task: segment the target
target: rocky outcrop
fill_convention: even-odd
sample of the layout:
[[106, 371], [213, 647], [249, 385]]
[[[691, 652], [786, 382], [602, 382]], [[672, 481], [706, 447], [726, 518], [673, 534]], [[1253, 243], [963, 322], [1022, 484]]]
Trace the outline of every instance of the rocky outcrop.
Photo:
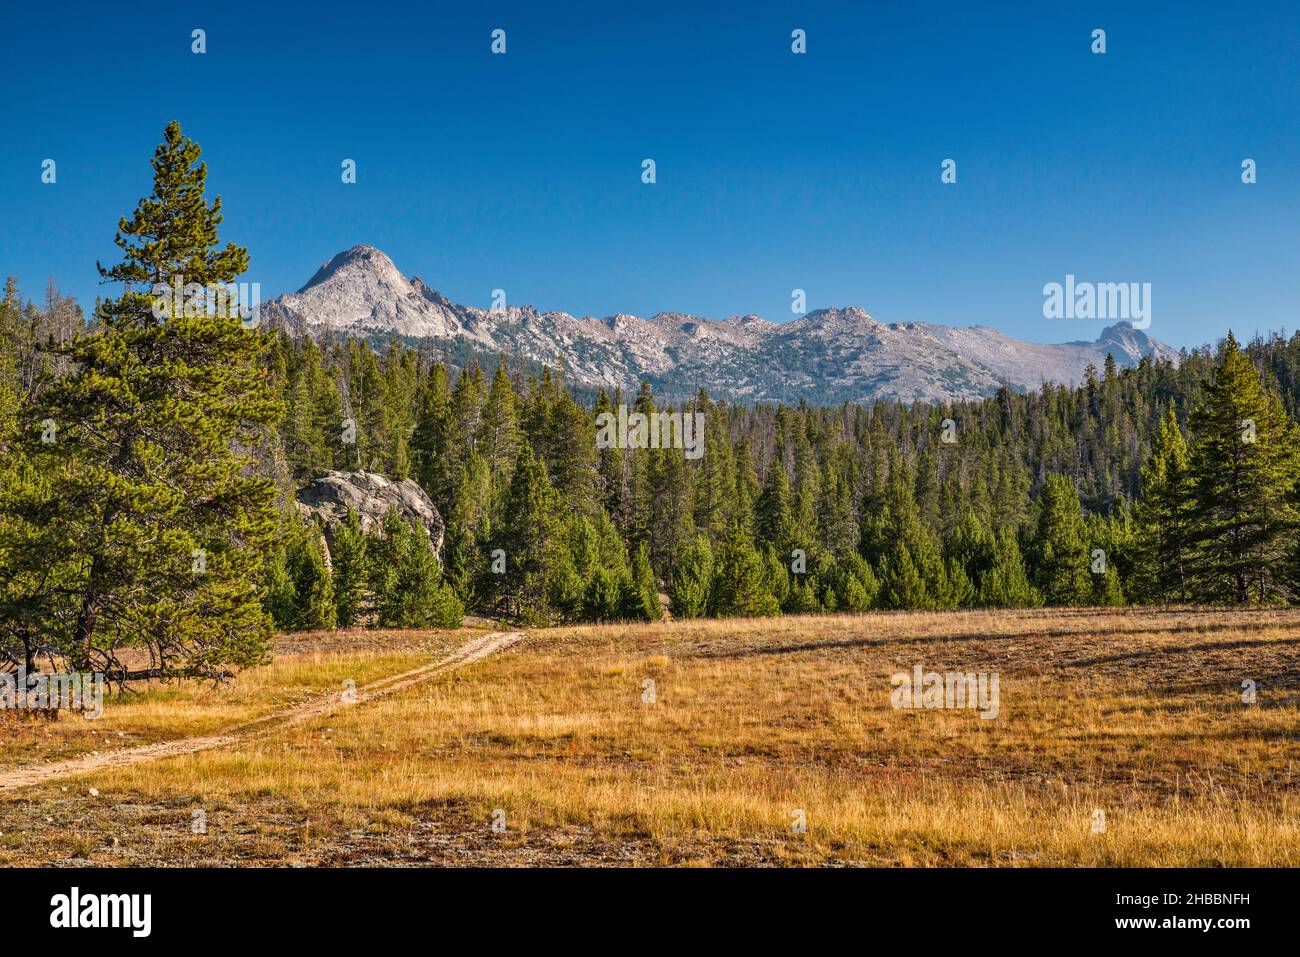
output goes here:
[[395, 509], [404, 518], [427, 533], [432, 551], [441, 560], [445, 526], [442, 518], [426, 493], [412, 480], [394, 480], [378, 474], [364, 471], [350, 472], [330, 471], [313, 480], [296, 493], [296, 505], [305, 518], [319, 520], [324, 526], [327, 545], [333, 545], [333, 529], [346, 520], [349, 510], [356, 512], [363, 532], [372, 533], [381, 528], [384, 517], [390, 509]]

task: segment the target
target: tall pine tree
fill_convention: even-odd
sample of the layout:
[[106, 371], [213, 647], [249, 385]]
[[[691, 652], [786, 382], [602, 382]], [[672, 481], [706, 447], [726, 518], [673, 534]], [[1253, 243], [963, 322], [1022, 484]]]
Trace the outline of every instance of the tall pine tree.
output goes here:
[[[56, 348], [73, 370], [43, 393], [31, 412], [25, 447], [48, 483], [24, 485], [0, 509], [26, 516], [26, 524], [4, 542], [23, 568], [47, 566], [50, 591], [32, 597], [46, 614], [47, 640], [65, 653], [72, 669], [102, 671], [114, 682], [153, 677], [226, 676], [230, 667], [264, 660], [272, 627], [258, 597], [259, 571], [275, 528], [272, 482], [257, 476], [252, 451], [260, 448], [265, 428], [281, 414], [259, 361], [264, 346], [260, 334], [243, 326], [235, 303], [173, 303], [163, 319], [154, 314], [158, 294], [179, 284], [203, 291], [227, 286], [248, 267], [248, 253], [237, 245], [218, 246], [221, 200], [205, 200], [206, 165], [199, 163], [200, 149], [172, 121], [153, 157], [154, 190], [118, 228], [122, 262], [100, 271], [104, 281], [124, 283], [122, 296], [101, 302], [98, 330]], [[141, 645], [147, 654], [125, 658], [120, 651]]]
[[1286, 416], [1276, 395], [1266, 392], [1255, 367], [1230, 332], [1212, 381], [1206, 386], [1204, 404], [1193, 411], [1190, 422], [1195, 437], [1191, 450], [1191, 543], [1195, 551], [1195, 598], [1200, 601], [1249, 602], [1275, 602], [1295, 597], [1293, 584], [1287, 576], [1287, 562], [1297, 537], [1297, 512], [1293, 495], [1300, 465], [1300, 433]]

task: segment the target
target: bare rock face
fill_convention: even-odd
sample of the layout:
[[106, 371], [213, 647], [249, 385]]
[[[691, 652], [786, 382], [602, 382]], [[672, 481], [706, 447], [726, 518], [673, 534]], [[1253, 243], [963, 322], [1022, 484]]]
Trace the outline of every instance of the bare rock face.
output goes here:
[[350, 472], [328, 471], [296, 492], [296, 505], [305, 518], [321, 520], [324, 525], [327, 544], [332, 546], [334, 528], [346, 520], [349, 509], [357, 514], [363, 532], [373, 533], [380, 529], [387, 511], [395, 508], [402, 517], [427, 533], [431, 548], [440, 561], [445, 531], [444, 521], [428, 496], [417, 483], [409, 479], [396, 481], [379, 474], [364, 471]]
[[561, 356], [568, 375], [581, 384], [634, 394], [644, 378], [653, 380], [657, 397], [670, 401], [689, 400], [705, 382], [712, 396], [742, 402], [797, 402], [805, 397], [829, 405], [885, 398], [906, 402], [976, 399], [994, 394], [1005, 383], [1032, 391], [1046, 382], [1080, 385], [1087, 364], [1101, 369], [1108, 353], [1120, 367], [1136, 365], [1145, 355], [1177, 362], [1178, 352], [1124, 322], [1100, 329], [1098, 340], [1047, 344], [1023, 342], [986, 327], [880, 322], [859, 307], [815, 310], [791, 322], [773, 323], [751, 314], [720, 320], [669, 312], [646, 318], [622, 314], [597, 319], [510, 303], [494, 310], [457, 304], [417, 278], [408, 279], [382, 251], [362, 244], [335, 256], [300, 290], [262, 303], [261, 316], [269, 326], [312, 335], [331, 334], [386, 338], [395, 335], [447, 343], [455, 339], [491, 355], [504, 354], [551, 365]]
[[273, 327], [288, 329], [296, 334], [316, 334], [326, 330], [354, 329], [414, 336], [444, 338], [465, 334], [459, 314], [452, 303], [416, 279], [412, 282], [400, 273], [386, 254], [372, 246], [358, 245], [337, 255], [323, 265], [301, 290], [263, 304], [261, 318]]

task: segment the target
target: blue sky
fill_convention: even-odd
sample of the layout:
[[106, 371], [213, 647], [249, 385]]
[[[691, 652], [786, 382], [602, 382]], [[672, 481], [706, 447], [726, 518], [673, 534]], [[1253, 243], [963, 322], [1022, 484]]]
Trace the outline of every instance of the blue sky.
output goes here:
[[[248, 246], [264, 298], [299, 287], [331, 255], [361, 241], [385, 249], [401, 269], [462, 302], [486, 307], [496, 287], [513, 303], [594, 315], [680, 311], [719, 318], [753, 312], [778, 322], [790, 318], [791, 289], [805, 288], [810, 309], [859, 304], [881, 320], [984, 324], [1039, 342], [1095, 337], [1104, 320], [1044, 320], [1042, 286], [1073, 272], [1080, 280], [1152, 283], [1152, 335], [1179, 346], [1212, 341], [1226, 332], [1296, 328], [1300, 284], [1300, 18], [1293, 4], [1101, 3], [590, 4], [286, 3], [6, 4], [0, 29], [5, 148], [0, 149], [0, 273], [18, 275], [27, 294], [38, 298], [49, 275], [89, 306], [98, 290], [94, 261], [113, 262], [115, 222], [149, 191], [149, 157], [172, 117], [205, 148], [210, 190], [225, 199], [223, 238]], [[507, 30], [507, 55], [490, 54], [490, 32]], [[1256, 159], [1259, 183], [1241, 184], [1240, 162]], [[790, 53], [792, 29], [807, 30], [808, 53]], [[357, 160], [358, 183], [340, 183], [342, 159]], [[940, 162], [957, 160], [958, 183], [940, 183]], [[42, 159], [57, 160], [57, 184], [40, 183]], [[1107, 54], [1090, 53], [1090, 32], [1107, 30]], [[191, 54], [192, 29], [207, 30], [207, 54]], [[641, 183], [641, 160], [656, 160], [657, 184]]]

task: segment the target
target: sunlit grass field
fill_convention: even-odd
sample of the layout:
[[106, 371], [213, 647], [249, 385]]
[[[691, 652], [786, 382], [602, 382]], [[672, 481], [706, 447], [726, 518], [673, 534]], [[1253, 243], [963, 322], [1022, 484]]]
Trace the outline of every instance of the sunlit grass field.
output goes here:
[[[875, 614], [540, 630], [492, 657], [377, 700], [336, 709], [307, 723], [253, 735], [233, 746], [0, 793], [0, 863], [333, 865], [1084, 865], [1300, 866], [1300, 612], [1192, 610], [1072, 611]], [[359, 684], [427, 662], [469, 637], [469, 633], [351, 633], [298, 637], [283, 643], [275, 664], [243, 675], [226, 687], [152, 689], [133, 702], [110, 703], [104, 719], [0, 725], [0, 765], [43, 760], [51, 753], [110, 745], [201, 733], [265, 716], [314, 694], [334, 694], [347, 677]], [[890, 676], [920, 664], [925, 671], [997, 672], [1000, 714], [988, 721], [975, 710], [894, 709]], [[194, 810], [205, 814], [206, 834], [191, 830]], [[1244, 680], [1256, 682], [1255, 703], [1243, 702]]]
[[72, 758], [107, 748], [144, 744], [210, 733], [261, 719], [318, 695], [342, 693], [346, 679], [358, 685], [417, 666], [461, 643], [470, 632], [387, 632], [341, 631], [329, 633], [303, 633], [279, 638], [271, 665], [244, 671], [236, 680], [220, 686], [209, 682], [148, 683], [122, 695], [108, 695], [103, 716], [91, 722], [69, 714], [57, 721], [23, 720], [0, 713], [0, 768]]

